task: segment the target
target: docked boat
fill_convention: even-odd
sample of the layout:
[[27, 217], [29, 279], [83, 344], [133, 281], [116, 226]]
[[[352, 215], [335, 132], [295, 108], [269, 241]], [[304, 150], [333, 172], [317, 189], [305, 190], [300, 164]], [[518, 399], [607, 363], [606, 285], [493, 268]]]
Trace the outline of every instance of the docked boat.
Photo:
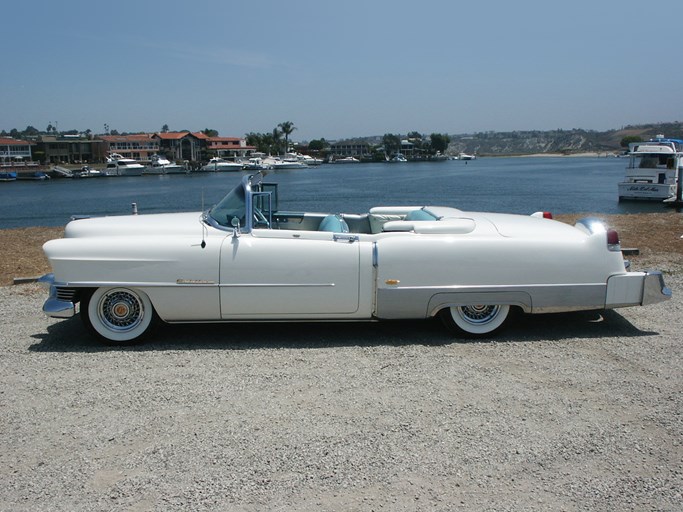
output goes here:
[[208, 163], [201, 167], [199, 170], [203, 172], [222, 172], [237, 171], [241, 171], [243, 167], [243, 164], [237, 162], [229, 161], [219, 157], [215, 157], [210, 159]]
[[90, 167], [86, 165], [82, 167], [80, 171], [74, 172], [71, 175], [72, 178], [85, 178], [102, 177], [107, 176], [106, 172], [96, 169]]
[[142, 174], [152, 174], [156, 175], [173, 174], [182, 174], [188, 172], [187, 168], [179, 164], [172, 162], [162, 155], [153, 155], [151, 159], [151, 165], [146, 167]]
[[630, 143], [628, 154], [629, 160], [624, 180], [618, 184], [618, 196], [620, 200], [681, 201], [681, 191], [683, 167], [683, 140], [666, 138], [659, 134], [657, 137], [648, 141]]
[[249, 159], [247, 162], [243, 164], [243, 170], [265, 170], [270, 168], [264, 161], [261, 157], [254, 157]]
[[350, 156], [346, 157], [333, 160], [330, 162], [337, 164], [346, 164], [361, 163], [359, 162], [361, 161], [354, 157]]
[[395, 155], [389, 160], [388, 161], [392, 163], [403, 163], [408, 161], [406, 157], [401, 153], [398, 153]]
[[35, 171], [28, 173], [17, 173], [17, 180], [39, 181], [43, 181], [51, 178], [45, 172], [41, 171]]
[[17, 173], [13, 171], [0, 171], [0, 181], [8, 182], [11, 181], [15, 181], [17, 178]]
[[287, 154], [284, 158], [278, 157], [269, 157], [263, 161], [270, 169], [277, 170], [304, 169], [309, 166], [299, 160], [295, 155]]
[[105, 170], [106, 175], [123, 176], [141, 176], [145, 168], [145, 167], [133, 159], [124, 157], [116, 153], [112, 153], [107, 159]]

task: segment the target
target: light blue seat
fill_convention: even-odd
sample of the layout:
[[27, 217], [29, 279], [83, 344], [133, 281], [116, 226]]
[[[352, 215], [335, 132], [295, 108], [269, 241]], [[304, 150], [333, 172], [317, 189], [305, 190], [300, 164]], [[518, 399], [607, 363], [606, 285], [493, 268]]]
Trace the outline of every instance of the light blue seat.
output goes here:
[[417, 210], [413, 210], [409, 212], [406, 216], [404, 220], [409, 221], [433, 221], [438, 220], [436, 217], [422, 209]]
[[323, 231], [341, 233], [348, 233], [349, 229], [347, 224], [341, 216], [337, 215], [327, 215], [321, 222], [318, 228], [318, 231]]

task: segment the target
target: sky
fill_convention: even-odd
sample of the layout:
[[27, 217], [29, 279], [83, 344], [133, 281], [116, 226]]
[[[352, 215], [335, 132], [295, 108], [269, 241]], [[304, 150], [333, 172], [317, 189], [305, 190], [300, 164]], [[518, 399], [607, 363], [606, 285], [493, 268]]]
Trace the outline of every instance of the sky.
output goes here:
[[104, 124], [121, 132], [159, 132], [164, 124], [172, 130], [217, 129], [222, 136], [242, 136], [250, 132], [271, 132], [280, 122], [294, 123], [293, 140], [337, 139], [408, 132], [456, 134], [495, 131], [573, 129], [607, 130], [633, 124], [683, 120], [683, 44], [678, 26], [683, 18], [683, 1], [661, 0], [655, 3], [628, 0], [520, 1], [475, 0], [348, 0], [340, 1], [222, 0], [119, 0], [112, 2], [73, 0], [37, 0], [29, 2], [2, 1], [3, 66], [0, 72], [0, 131], [33, 126], [43, 131], [50, 123], [62, 130], [104, 132]]

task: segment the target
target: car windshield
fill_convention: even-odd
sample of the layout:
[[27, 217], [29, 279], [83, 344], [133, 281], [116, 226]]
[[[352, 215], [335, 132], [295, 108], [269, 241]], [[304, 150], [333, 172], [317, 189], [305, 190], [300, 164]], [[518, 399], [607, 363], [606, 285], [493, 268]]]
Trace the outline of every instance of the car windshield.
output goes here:
[[245, 219], [246, 205], [244, 189], [243, 185], [238, 185], [208, 212], [210, 218], [222, 226], [232, 226], [232, 219], [236, 216], [239, 220], [241, 226], [245, 226]]

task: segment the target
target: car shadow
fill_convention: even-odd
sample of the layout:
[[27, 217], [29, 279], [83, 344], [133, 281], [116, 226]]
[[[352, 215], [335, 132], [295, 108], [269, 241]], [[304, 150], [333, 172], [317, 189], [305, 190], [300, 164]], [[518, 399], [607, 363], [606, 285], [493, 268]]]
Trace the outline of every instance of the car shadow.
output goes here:
[[162, 324], [142, 343], [131, 345], [107, 345], [85, 330], [78, 317], [54, 323], [48, 327], [47, 332], [31, 335], [38, 341], [28, 348], [35, 352], [99, 352], [115, 350], [153, 351], [198, 349], [227, 350], [302, 348], [323, 348], [337, 346], [395, 346], [419, 344], [436, 346], [456, 343], [529, 342], [569, 341], [573, 339], [590, 339], [650, 336], [658, 333], [640, 330], [614, 310], [594, 312], [581, 312], [535, 315], [518, 315], [505, 330], [491, 338], [483, 339], [458, 338], [451, 334], [438, 319], [373, 322], [331, 322], [327, 323], [299, 322], [183, 324]]

